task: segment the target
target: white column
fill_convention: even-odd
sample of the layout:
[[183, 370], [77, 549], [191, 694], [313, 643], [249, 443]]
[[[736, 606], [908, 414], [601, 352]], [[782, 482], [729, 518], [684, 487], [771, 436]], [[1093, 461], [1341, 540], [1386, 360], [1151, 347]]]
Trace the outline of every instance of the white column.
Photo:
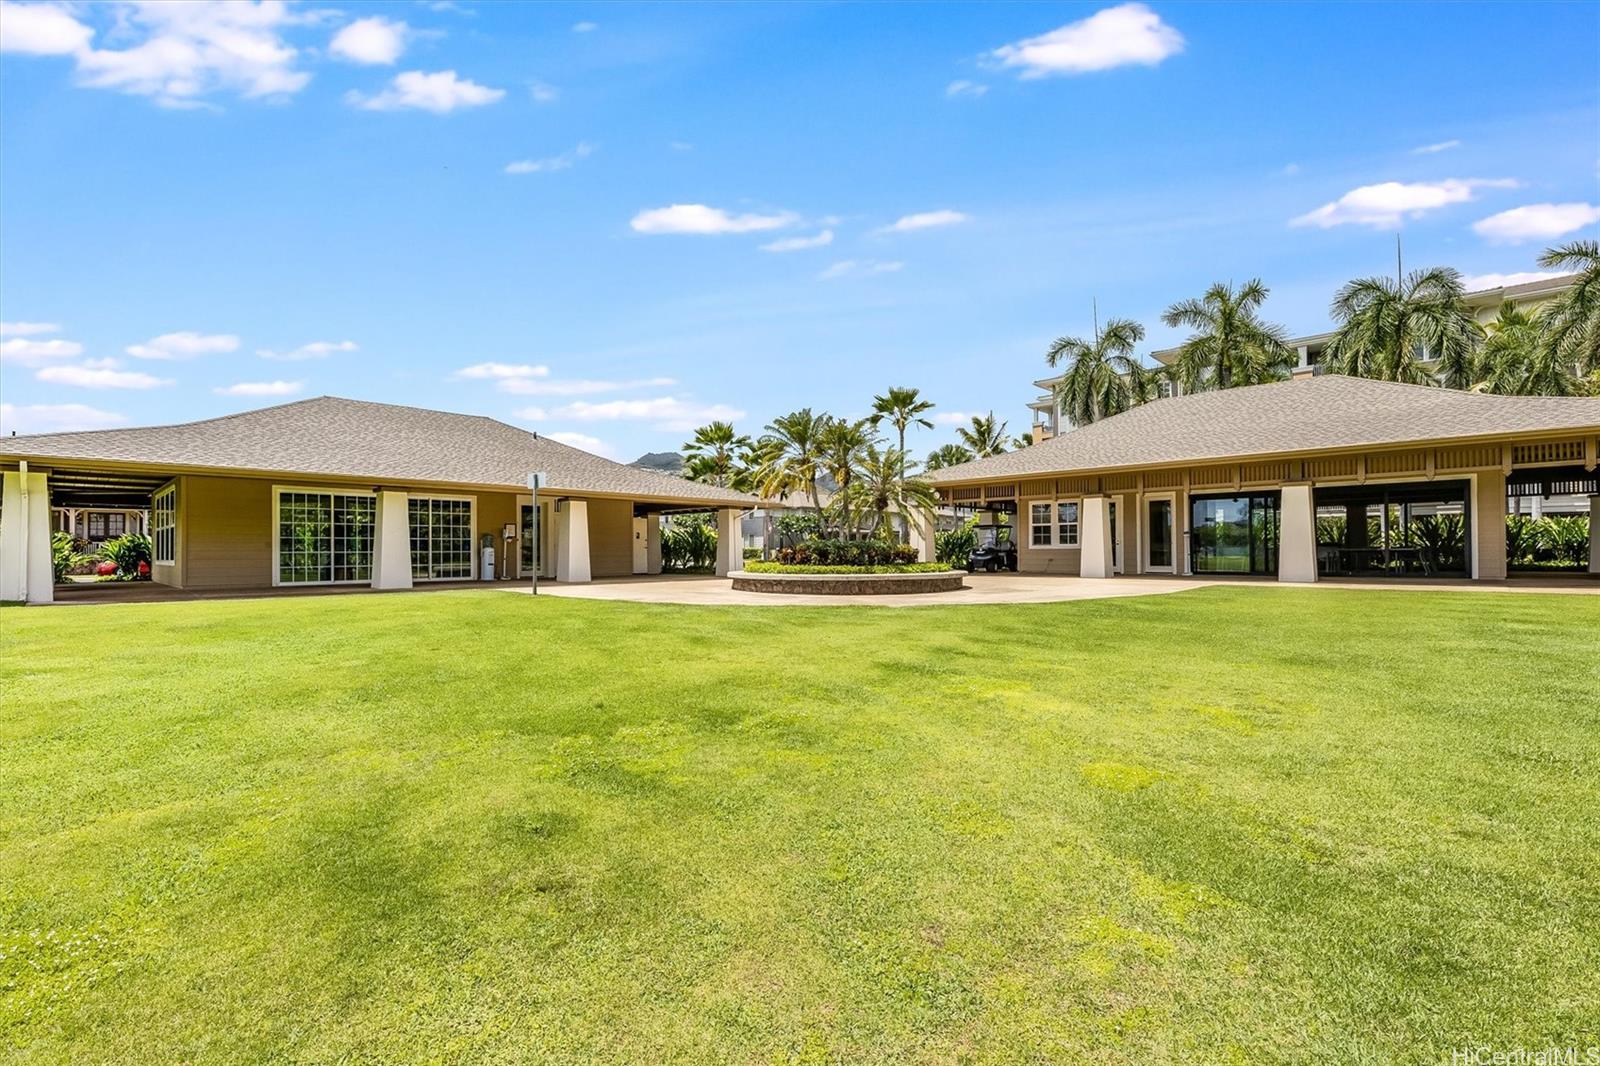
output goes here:
[[740, 509], [722, 509], [717, 512], [717, 551], [715, 571], [717, 576], [727, 576], [730, 572], [742, 569], [742, 539], [740, 535]]
[[591, 581], [591, 572], [587, 500], [568, 499], [557, 501], [556, 522], [556, 581], [581, 583]]
[[1588, 572], [1592, 574], [1600, 574], [1600, 495], [1596, 495], [1589, 498], [1589, 553]]
[[411, 562], [408, 493], [384, 490], [377, 493], [372, 574], [371, 586], [378, 589], [410, 589], [413, 585]]
[[653, 513], [646, 515], [647, 524], [646, 529], [647, 574], [658, 575], [662, 573], [663, 567], [661, 531], [661, 515]]
[[0, 559], [0, 601], [36, 603], [53, 602], [53, 580], [50, 509], [47, 474], [17, 471], [4, 473], [0, 496]]
[[919, 562], [936, 562], [936, 543], [935, 536], [936, 530], [935, 515], [932, 510], [915, 510], [908, 517], [908, 528], [909, 542], [917, 548]]
[[1103, 496], [1090, 496], [1082, 499], [1080, 519], [1080, 575], [1085, 578], [1108, 578], [1113, 576], [1114, 566], [1108, 499]]
[[1282, 487], [1280, 519], [1279, 570], [1278, 579], [1283, 582], [1313, 582], [1317, 580], [1317, 550], [1315, 530], [1315, 512], [1311, 484], [1287, 484]]

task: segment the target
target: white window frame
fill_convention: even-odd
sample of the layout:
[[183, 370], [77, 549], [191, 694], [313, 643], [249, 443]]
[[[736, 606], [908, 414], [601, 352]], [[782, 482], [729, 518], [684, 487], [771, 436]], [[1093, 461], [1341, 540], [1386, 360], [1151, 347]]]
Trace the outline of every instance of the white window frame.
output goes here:
[[[150, 535], [152, 556], [152, 565], [176, 565], [178, 553], [178, 501], [177, 497], [178, 483], [174, 480], [152, 494]], [[161, 554], [162, 532], [171, 534], [166, 539], [170, 550], [165, 558]], [[163, 497], [170, 497], [170, 503], [163, 507]]]
[[[1184, 573], [1182, 520], [1176, 491], [1142, 493], [1139, 499], [1139, 553], [1140, 573], [1175, 574]], [[1149, 501], [1166, 500], [1170, 505], [1172, 535], [1171, 550], [1172, 563], [1167, 566], [1152, 566], [1149, 562]]]
[[[473, 495], [458, 495], [430, 492], [407, 492], [407, 555], [408, 565], [413, 564], [410, 555], [410, 502], [419, 500], [469, 502], [470, 547], [469, 552], [470, 577], [424, 577], [413, 575], [413, 582], [461, 581], [478, 579], [480, 549], [477, 516], [477, 497]], [[520, 508], [516, 514], [520, 527]]]
[[[335, 585], [370, 585], [373, 578], [304, 582], [283, 582], [280, 577], [281, 549], [279, 542], [281, 522], [281, 494], [285, 492], [335, 496], [350, 496], [376, 498], [376, 493], [370, 490], [332, 486], [282, 485], [275, 484], [271, 487], [272, 501], [271, 547], [271, 582], [274, 587], [309, 587]], [[375, 571], [378, 564], [377, 541], [378, 532], [375, 500], [374, 507], [374, 541], [371, 567]]]
[[[1062, 497], [1035, 498], [1025, 501], [1026, 508], [1028, 537], [1024, 548], [1031, 550], [1078, 550], [1081, 545], [1082, 499], [1079, 495]], [[1049, 516], [1050, 541], [1044, 544], [1035, 544], [1033, 540], [1034, 522], [1033, 507], [1037, 505], [1048, 505], [1050, 509]], [[1071, 542], [1064, 542], [1060, 535], [1060, 507], [1063, 503], [1077, 506], [1077, 518], [1072, 524], [1076, 535]]]

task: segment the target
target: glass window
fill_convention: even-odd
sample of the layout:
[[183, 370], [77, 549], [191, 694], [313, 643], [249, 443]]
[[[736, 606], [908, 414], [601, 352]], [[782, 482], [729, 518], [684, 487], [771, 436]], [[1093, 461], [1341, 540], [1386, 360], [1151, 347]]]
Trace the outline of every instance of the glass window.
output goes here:
[[280, 584], [363, 582], [371, 580], [375, 525], [376, 500], [372, 495], [303, 491], [280, 491], [278, 495], [278, 580]]
[[1165, 499], [1152, 499], [1147, 502], [1148, 556], [1147, 563], [1150, 568], [1167, 568], [1173, 565], [1173, 541], [1172, 501]]
[[152, 540], [153, 562], [171, 564], [175, 562], [176, 531], [176, 506], [177, 486], [174, 484], [156, 493], [152, 499]]
[[412, 498], [408, 502], [413, 579], [470, 579], [472, 574], [473, 531], [472, 526], [472, 501], [464, 499]]
[[92, 512], [88, 516], [87, 528], [89, 540], [103, 540], [107, 535], [106, 515], [102, 513]]
[[1034, 547], [1047, 547], [1051, 545], [1051, 516], [1052, 504], [1048, 502], [1032, 504], [1030, 510], [1030, 545]]
[[1078, 545], [1079, 527], [1079, 504], [1075, 501], [1062, 501], [1057, 503], [1058, 517], [1058, 539], [1057, 543], [1061, 546], [1074, 546]]
[[113, 513], [105, 516], [106, 531], [108, 537], [121, 537], [126, 531], [126, 516], [121, 513]]

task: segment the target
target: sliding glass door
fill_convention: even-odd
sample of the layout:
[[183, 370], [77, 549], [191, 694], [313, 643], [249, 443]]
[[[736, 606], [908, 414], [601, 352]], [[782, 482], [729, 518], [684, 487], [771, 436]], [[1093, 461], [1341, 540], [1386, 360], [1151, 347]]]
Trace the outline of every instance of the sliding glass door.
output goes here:
[[1169, 498], [1147, 499], [1146, 506], [1147, 553], [1146, 570], [1154, 572], [1172, 572], [1174, 559], [1173, 514], [1174, 501]]
[[376, 508], [374, 497], [370, 494], [299, 490], [278, 490], [275, 497], [277, 548], [274, 560], [274, 584], [313, 584], [364, 583], [371, 580]]
[[413, 580], [464, 580], [473, 578], [473, 508], [471, 499], [410, 497], [408, 512]]
[[1273, 493], [1241, 496], [1217, 496], [1191, 497], [1190, 567], [1194, 574], [1274, 575], [1278, 568], [1279, 519], [1279, 496]]

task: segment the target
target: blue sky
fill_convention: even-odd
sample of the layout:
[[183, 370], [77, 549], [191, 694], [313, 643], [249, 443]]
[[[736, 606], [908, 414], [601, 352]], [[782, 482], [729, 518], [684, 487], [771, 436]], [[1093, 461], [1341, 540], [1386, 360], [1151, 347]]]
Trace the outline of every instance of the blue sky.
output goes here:
[[[798, 405], [857, 415], [888, 385], [920, 386], [946, 421], [994, 409], [1019, 433], [1051, 338], [1091, 331], [1091, 309], [1144, 322], [1152, 350], [1182, 339], [1157, 321], [1162, 308], [1217, 281], [1261, 276], [1272, 289], [1266, 314], [1298, 334], [1325, 328], [1331, 292], [1351, 276], [1392, 271], [1396, 231], [1411, 265], [1451, 264], [1472, 277], [1530, 272], [1542, 246], [1600, 232], [1600, 5], [1102, 4], [803, 6], [482, 5], [461, 3], [101, 6], [4, 3], [0, 8], [0, 386], [4, 432], [182, 421], [323, 393], [492, 415], [623, 459], [680, 445], [692, 424], [723, 417], [749, 432]], [[912, 439], [918, 453], [952, 438], [944, 424]]]

